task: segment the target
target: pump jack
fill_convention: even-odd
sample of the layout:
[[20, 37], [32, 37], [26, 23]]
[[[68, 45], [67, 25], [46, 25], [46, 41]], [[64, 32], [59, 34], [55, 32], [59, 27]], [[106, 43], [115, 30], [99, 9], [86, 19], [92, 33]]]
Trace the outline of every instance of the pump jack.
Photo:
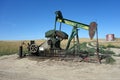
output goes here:
[[79, 39], [78, 35], [78, 31], [79, 27], [81, 30], [81, 28], [87, 30], [89, 30], [90, 39], [93, 39], [96, 29], [97, 25], [96, 22], [89, 23], [91, 24], [89, 25], [82, 23], [70, 20], [63, 18], [61, 11], [56, 11], [55, 14], [56, 14], [55, 25], [55, 30], [56, 28], [56, 22], [60, 22], [60, 28], [62, 23], [69, 25], [73, 27], [72, 32], [68, 41], [68, 43], [66, 47], [66, 51], [69, 47], [70, 43], [72, 39], [76, 36], [77, 40], [76, 38], [78, 44], [79, 42], [79, 41], [78, 37]]
[[[58, 51], [61, 50], [60, 42], [64, 39], [66, 39], [68, 39], [68, 41], [65, 50], [66, 52], [69, 49], [72, 38], [73, 40], [76, 36], [76, 41], [77, 43], [75, 44], [79, 44], [79, 40], [78, 31], [79, 28], [82, 29], [88, 30], [89, 32], [90, 39], [94, 39], [93, 38], [95, 34], [96, 31], [97, 41], [97, 55], [99, 63], [101, 63], [99, 55], [99, 48], [98, 39], [97, 24], [96, 22], [91, 22], [90, 25], [89, 25], [82, 23], [74, 21], [67, 19], [64, 18], [61, 12], [62, 11], [56, 11], [55, 14], [56, 14], [55, 18], [55, 22], [54, 29], [52, 30], [50, 30], [45, 33], [45, 37], [50, 39], [47, 40], [47, 41], [39, 45], [37, 45], [36, 46], [35, 41], [30, 41], [30, 44], [29, 42], [27, 47], [29, 52], [33, 54], [37, 54], [38, 56], [38, 54], [42, 56], [46, 56], [52, 53], [56, 53], [57, 49]], [[69, 39], [68, 38], [68, 34], [62, 31], [61, 32], [61, 27], [62, 23], [69, 25], [73, 27], [72, 32], [69, 38]], [[22, 52], [22, 44], [19, 48], [19, 57], [22, 57], [23, 53]], [[56, 23], [59, 22], [60, 22], [60, 26], [59, 30], [56, 30]], [[79, 47], [79, 45], [76, 45], [76, 47]], [[46, 53], [45, 54], [45, 55], [42, 54]]]
[[[72, 39], [76, 37], [77, 43], [75, 44], [79, 44], [79, 40], [78, 31], [79, 27], [81, 30], [81, 28], [89, 31], [90, 40], [91, 38], [92, 40], [95, 34], [96, 31], [96, 33], [97, 43], [96, 41], [97, 45], [97, 50], [96, 50], [99, 63], [101, 63], [99, 55], [99, 50], [98, 37], [97, 24], [96, 22], [91, 22], [90, 25], [89, 25], [82, 23], [78, 22], [63, 18], [62, 12], [61, 11], [57, 11], [55, 12], [56, 16], [55, 19], [55, 23], [54, 30], [56, 30], [56, 23], [59, 22], [60, 22], [60, 26], [59, 30], [61, 31], [61, 27], [62, 23], [69, 25], [73, 27], [72, 32], [68, 40], [67, 47], [66, 45], [66, 50], [68, 50]], [[80, 45], [76, 45], [77, 49], [79, 46]]]

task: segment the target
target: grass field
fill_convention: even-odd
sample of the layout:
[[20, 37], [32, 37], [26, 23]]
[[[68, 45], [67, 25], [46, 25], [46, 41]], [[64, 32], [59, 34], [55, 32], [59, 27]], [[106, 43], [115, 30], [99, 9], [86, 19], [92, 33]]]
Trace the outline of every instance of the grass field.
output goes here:
[[[30, 41], [26, 40], [23, 40], [25, 41], [0, 41], [0, 56], [5, 55], [15, 54], [18, 53], [19, 49], [19, 45], [20, 46], [22, 42], [28, 43]], [[40, 44], [45, 41], [43, 40], [36, 40], [36, 44]], [[25, 48], [27, 47], [25, 46], [24, 46]]]
[[18, 52], [18, 46], [20, 45], [20, 41], [0, 41], [0, 56], [4, 55], [8, 55], [13, 54]]
[[[18, 53], [19, 46], [20, 46], [23, 41], [0, 41], [0, 56], [5, 55], [15, 54]], [[100, 45], [108, 46], [109, 45], [115, 46], [119, 48], [120, 48], [120, 39], [115, 40], [117, 41], [108, 42], [103, 39], [100, 39], [99, 42]], [[80, 43], [87, 42], [94, 42], [95, 44], [95, 40], [91, 40], [86, 38], [82, 38], [81, 40], [80, 38]], [[68, 40], [64, 40], [64, 42], [63, 40], [61, 44], [62, 48], [65, 48], [67, 41]], [[36, 44], [40, 45], [40, 44], [44, 42], [46, 40], [36, 40]], [[30, 41], [25, 41], [23, 42], [27, 43]], [[73, 43], [72, 41], [71, 44]]]

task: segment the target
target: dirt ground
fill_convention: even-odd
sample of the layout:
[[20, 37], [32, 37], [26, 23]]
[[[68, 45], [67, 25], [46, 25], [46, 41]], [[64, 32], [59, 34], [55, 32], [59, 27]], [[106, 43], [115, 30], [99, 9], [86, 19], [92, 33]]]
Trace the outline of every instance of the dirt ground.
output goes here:
[[14, 54], [15, 55], [4, 56], [0, 57], [0, 80], [120, 80], [120, 57], [115, 57], [116, 61], [116, 63], [111, 65], [109, 64], [89, 63], [83, 62], [63, 61], [59, 61], [47, 59], [39, 59], [39, 57], [32, 57], [28, 56], [25, 58], [20, 59], [19, 60], [18, 55]]

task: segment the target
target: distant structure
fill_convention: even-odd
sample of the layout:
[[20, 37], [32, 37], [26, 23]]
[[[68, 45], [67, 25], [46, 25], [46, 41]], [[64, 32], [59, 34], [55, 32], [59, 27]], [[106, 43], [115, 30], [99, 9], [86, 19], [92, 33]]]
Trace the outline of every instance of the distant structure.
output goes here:
[[115, 35], [113, 34], [107, 34], [106, 37], [106, 41], [114, 41], [115, 39]]

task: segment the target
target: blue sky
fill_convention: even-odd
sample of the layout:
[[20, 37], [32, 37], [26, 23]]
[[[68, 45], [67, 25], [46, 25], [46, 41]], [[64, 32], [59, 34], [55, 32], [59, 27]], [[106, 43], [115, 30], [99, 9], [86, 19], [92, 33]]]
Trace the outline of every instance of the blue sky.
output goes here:
[[[120, 31], [119, 33], [120, 27], [119, 28], [120, 24], [120, 0], [0, 0], [0, 40], [22, 40], [41, 39], [45, 39], [45, 32], [54, 28], [55, 15], [54, 12], [58, 10], [61, 10], [64, 18], [65, 18], [79, 22], [83, 23], [88, 24], [93, 21], [96, 21], [98, 25], [99, 38], [105, 38], [106, 34], [115, 34], [115, 37], [120, 38]], [[88, 31], [81, 29], [79, 31], [79, 37], [82, 38], [88, 38]], [[62, 26], [62, 30], [69, 34], [70, 35], [72, 28], [71, 26], [64, 24]], [[59, 22], [57, 25], [57, 29], [59, 29]]]

